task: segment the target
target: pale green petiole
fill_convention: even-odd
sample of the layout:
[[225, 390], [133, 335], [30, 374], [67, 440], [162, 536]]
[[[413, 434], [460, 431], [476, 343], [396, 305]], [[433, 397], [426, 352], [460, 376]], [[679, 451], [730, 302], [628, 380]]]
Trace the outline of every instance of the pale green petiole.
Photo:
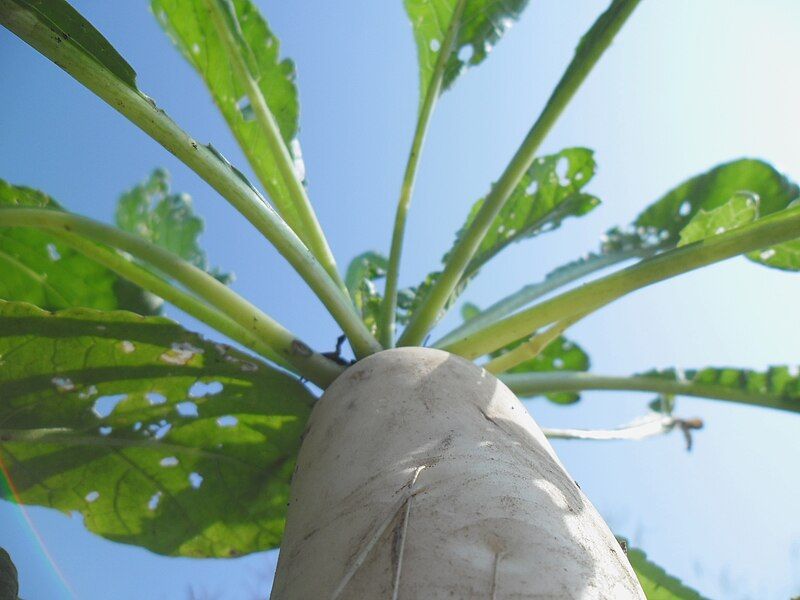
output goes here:
[[0, 23], [54, 62], [144, 131], [192, 169], [224, 197], [262, 233], [289, 262], [319, 298], [346, 334], [357, 356], [364, 356], [380, 350], [380, 346], [357, 315], [351, 302], [294, 232], [241, 174], [212, 149], [196, 142], [171, 120], [152, 100], [117, 77], [36, 19], [31, 12], [8, 0], [0, 0]]
[[411, 201], [417, 171], [424, 141], [436, 102], [441, 92], [446, 66], [459, 31], [466, 0], [458, 0], [453, 13], [444, 41], [441, 46], [435, 67], [418, 115], [417, 122], [401, 186], [401, 191], [396, 212], [386, 279], [385, 291], [379, 321], [379, 340], [386, 349], [394, 346], [396, 311], [399, 273], [407, 216]]
[[568, 328], [581, 319], [585, 315], [576, 315], [555, 323], [543, 331], [534, 335], [530, 339], [511, 350], [487, 362], [483, 366], [487, 371], [496, 375], [508, 371], [523, 362], [535, 358], [540, 354]]
[[154, 294], [225, 335], [262, 356], [291, 371], [296, 372], [296, 368], [250, 330], [244, 327], [221, 312], [192, 295], [180, 289], [116, 252], [85, 239], [77, 235], [58, 230], [51, 230], [50, 233], [64, 243], [136, 285]]
[[257, 122], [269, 148], [299, 216], [299, 223], [288, 223], [306, 244], [340, 288], [347, 294], [346, 287], [338, 271], [336, 263], [303, 185], [298, 176], [291, 157], [282, 137], [277, 123], [256, 80], [251, 72], [245, 59], [230, 28], [232, 19], [235, 25], [236, 14], [234, 10], [229, 10], [221, 5], [220, 0], [204, 0], [232, 65], [245, 89]]
[[644, 376], [609, 376], [578, 372], [544, 372], [542, 373], [512, 373], [500, 375], [499, 379], [504, 383], [516, 394], [522, 397], [562, 391], [574, 392], [596, 390], [650, 392], [663, 395], [678, 395], [723, 400], [731, 402], [800, 412], [800, 404], [796, 401], [790, 401], [780, 396], [761, 393], [745, 389], [730, 388], [722, 386]]
[[312, 350], [281, 325], [210, 275], [166, 250], [136, 236], [81, 216], [47, 209], [5, 208], [0, 210], [0, 227], [29, 227], [73, 233], [90, 240], [111, 246], [129, 253], [178, 282], [218, 310], [229, 316], [239, 325], [249, 331], [295, 367], [304, 376], [321, 387], [327, 386], [339, 375], [342, 369], [339, 365]]
[[582, 39], [570, 64], [537, 120], [501, 176], [492, 188], [470, 226], [453, 248], [443, 271], [427, 295], [399, 340], [397, 345], [419, 345], [438, 320], [448, 300], [458, 285], [467, 267], [494, 220], [532, 163], [540, 144], [617, 33], [641, 0], [615, 0]]
[[634, 258], [641, 258], [655, 254], [657, 249], [649, 249], [635, 249], [600, 255], [578, 266], [568, 269], [561, 273], [549, 275], [544, 280], [537, 283], [526, 285], [516, 292], [496, 302], [434, 343], [437, 348], [448, 344], [493, 323], [509, 315], [544, 296], [558, 289], [603, 269]]
[[546, 325], [574, 315], [592, 312], [633, 291], [664, 280], [732, 257], [776, 245], [800, 237], [800, 207], [794, 207], [772, 214], [746, 226], [669, 251], [562, 294], [476, 331], [450, 343], [438, 347], [470, 359], [481, 356], [528, 335]]

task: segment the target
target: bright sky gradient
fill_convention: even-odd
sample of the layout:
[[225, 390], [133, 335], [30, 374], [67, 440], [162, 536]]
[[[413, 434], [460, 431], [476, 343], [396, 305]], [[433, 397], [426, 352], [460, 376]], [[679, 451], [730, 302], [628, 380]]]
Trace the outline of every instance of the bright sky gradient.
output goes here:
[[[595, 149], [600, 171], [588, 188], [605, 202], [587, 218], [567, 222], [558, 232], [518, 245], [498, 257], [463, 297], [484, 306], [594, 247], [605, 228], [627, 224], [644, 205], [692, 174], [739, 156], [763, 157], [800, 180], [800, 110], [796, 62], [800, 52], [800, 4], [791, 0], [644, 0], [546, 141], [543, 153], [578, 144]], [[719, 402], [679, 399], [677, 414], [706, 420], [692, 453], [685, 453], [679, 434], [643, 442], [560, 442], [555, 446], [570, 471], [616, 532], [627, 537], [668, 570], [710, 597], [768, 599], [800, 594], [800, 487], [796, 463], [800, 455], [800, 416], [733, 406]], [[299, 71], [303, 149], [312, 199], [341, 266], [366, 249], [388, 250], [393, 213], [416, 111], [417, 77], [413, 40], [400, 0], [333, 2], [323, 0], [257, 1]], [[339, 331], [297, 276], [220, 197], [163, 149], [4, 29], [0, 34], [0, 178], [40, 188], [74, 211], [109, 221], [118, 195], [160, 165], [172, 172], [174, 189], [190, 193], [208, 224], [204, 242], [213, 263], [238, 273], [235, 288], [322, 350], [332, 348]], [[440, 101], [425, 150], [410, 219], [401, 285], [414, 284], [438, 263], [470, 206], [498, 176], [539, 111], [582, 34], [607, 4], [606, 0], [531, 0], [529, 9], [482, 66], [466, 73]], [[575, 326], [571, 335], [590, 352], [597, 373], [626, 374], [656, 367], [751, 366], [798, 363], [800, 276], [765, 269], [738, 259], [632, 295]], [[177, 599], [190, 597], [236, 599], [267, 597], [276, 552], [225, 561], [170, 559], [96, 538], [84, 531], [79, 519], [32, 507], [26, 511], [76, 597], [83, 599]], [[197, 76], [170, 45], [142, 0], [75, 0], [74, 5], [99, 28], [138, 71], [140, 87], [198, 140], [210, 140], [239, 167], [246, 164]], [[70, 598], [17, 506], [0, 502], [0, 542], [17, 560], [25, 600]], [[645, 413], [649, 395], [596, 392], [569, 409], [531, 401], [528, 408], [542, 425], [565, 427], [617, 426]], [[453, 313], [438, 331], [459, 322]]]

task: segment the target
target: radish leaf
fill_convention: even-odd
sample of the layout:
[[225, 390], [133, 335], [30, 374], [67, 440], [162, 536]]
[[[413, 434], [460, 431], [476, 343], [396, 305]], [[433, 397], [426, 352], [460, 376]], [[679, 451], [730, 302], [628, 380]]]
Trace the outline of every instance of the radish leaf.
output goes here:
[[[152, 10], [160, 24], [186, 59], [204, 80], [215, 102], [259, 179], [279, 211], [293, 229], [304, 238], [302, 223], [259, 126], [247, 99], [245, 84], [230, 64], [224, 46], [204, 0], [151, 0]], [[280, 59], [280, 43], [252, 0], [211, 0], [222, 2], [227, 10], [234, 10], [239, 29], [233, 28], [247, 61], [252, 77], [256, 79], [269, 108], [276, 120], [284, 141], [292, 154], [300, 180], [304, 179], [304, 168], [297, 140], [299, 111], [298, 96], [295, 81], [295, 67], [291, 59]]]
[[209, 342], [164, 318], [80, 309], [49, 313], [23, 303], [0, 303], [0, 458], [18, 495], [3, 492], [7, 499], [82, 514], [87, 529], [114, 541], [142, 546], [160, 554], [199, 557], [228, 557], [276, 547], [280, 540], [293, 464], [313, 397], [296, 379], [277, 371], [257, 359], [226, 346]]
[[[506, 31], [520, 16], [529, 0], [469, 0], [466, 5], [459, 26], [459, 31], [450, 56], [445, 66], [443, 88], [448, 89], [466, 66], [477, 66], [486, 59], [488, 54]], [[424, 98], [431, 80], [440, 50], [456, 8], [457, 0], [404, 0], [405, 8], [411, 22], [417, 49], [420, 80], [420, 102]]]

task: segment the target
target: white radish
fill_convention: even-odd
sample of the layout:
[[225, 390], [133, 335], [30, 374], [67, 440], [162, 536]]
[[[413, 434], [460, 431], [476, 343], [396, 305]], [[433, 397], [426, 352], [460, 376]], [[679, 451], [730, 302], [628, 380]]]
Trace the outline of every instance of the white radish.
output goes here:
[[329, 387], [314, 409], [302, 445], [291, 490], [287, 522], [272, 594], [274, 600], [345, 599], [466, 599], [579, 598], [640, 599], [645, 598], [624, 553], [603, 520], [561, 464], [540, 429], [513, 393], [486, 370], [446, 352], [422, 348], [401, 348], [377, 353], [352, 366]]

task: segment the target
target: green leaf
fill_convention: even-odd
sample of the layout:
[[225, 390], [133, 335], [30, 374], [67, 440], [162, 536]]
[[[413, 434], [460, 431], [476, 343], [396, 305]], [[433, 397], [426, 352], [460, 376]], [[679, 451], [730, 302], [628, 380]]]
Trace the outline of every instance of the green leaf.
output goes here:
[[136, 75], [133, 69], [113, 47], [103, 35], [97, 30], [65, 0], [11, 0], [24, 10], [34, 13], [38, 21], [44, 23], [58, 38], [59, 43], [68, 43], [74, 46], [97, 63], [112, 73], [132, 89], [137, 90]]
[[[594, 174], [596, 167], [592, 151], [584, 148], [569, 148], [558, 153], [536, 158], [492, 224], [443, 310], [448, 310], [478, 271], [481, 266], [511, 244], [558, 228], [564, 219], [570, 216], [581, 216], [594, 209], [600, 202], [597, 198], [581, 191]], [[398, 307], [402, 310], [397, 322], [405, 323], [422, 303], [428, 291], [434, 284], [440, 275], [439, 271], [428, 274], [422, 284], [402, 290], [398, 298]], [[480, 209], [485, 199], [480, 199], [473, 206], [465, 223], [456, 235], [455, 247], [459, 239], [469, 228]], [[445, 264], [449, 257], [449, 251], [442, 259]]]
[[350, 263], [346, 271], [345, 282], [349, 293], [363, 321], [373, 335], [377, 332], [377, 322], [380, 312], [381, 296], [378, 292], [374, 282], [385, 277], [388, 266], [388, 258], [374, 251], [369, 251], [356, 256]]
[[[600, 268], [635, 257], [645, 257], [674, 247], [680, 242], [680, 233], [701, 210], [708, 212], [719, 208], [735, 197], [749, 197], [757, 199], [759, 218], [787, 208], [800, 194], [800, 188], [765, 161], [754, 159], [740, 159], [719, 165], [708, 171], [689, 179], [670, 191], [644, 210], [627, 229], [613, 227], [603, 236], [599, 250], [559, 268], [547, 275], [547, 279], [574, 280], [570, 275], [582, 276]], [[792, 241], [747, 256], [751, 259], [764, 265], [787, 270], [800, 270], [800, 241]]]
[[[449, 88], [465, 67], [477, 65], [484, 61], [493, 47], [526, 7], [528, 0], [469, 0], [464, 10], [456, 40], [445, 67], [443, 89]], [[420, 77], [420, 99], [424, 98], [431, 80], [440, 49], [452, 20], [458, 0], [404, 0], [405, 8], [411, 22], [417, 49]]]
[[706, 210], [701, 208], [680, 232], [677, 246], [681, 246], [696, 242], [737, 228], [755, 221], [758, 217], [759, 198], [747, 192], [738, 192], [728, 202], [714, 209]]
[[0, 456], [21, 502], [82, 513], [87, 529], [117, 542], [139, 545], [161, 554], [200, 557], [228, 557], [276, 547], [280, 540], [293, 465], [313, 397], [297, 380], [225, 345], [212, 343], [164, 318], [80, 309], [49, 313], [23, 303], [0, 303]]
[[643, 551], [628, 547], [627, 556], [636, 574], [648, 600], [704, 600], [704, 597], [694, 590], [686, 586], [677, 578], [668, 574], [660, 567], [648, 559]]
[[198, 239], [204, 228], [202, 219], [194, 213], [190, 196], [186, 194], [170, 194], [169, 175], [162, 169], [156, 169], [146, 181], [134, 187], [120, 197], [116, 212], [116, 224], [121, 229], [139, 236], [174, 253], [195, 266], [211, 274], [224, 283], [230, 282], [231, 276], [209, 268], [206, 253], [199, 247]]
[[800, 369], [786, 366], [772, 366], [764, 371], [727, 367], [709, 367], [697, 370], [691, 369], [683, 370], [673, 369], [653, 370], [636, 375], [635, 377], [664, 379], [689, 384], [701, 395], [704, 390], [710, 395], [719, 394], [733, 401], [758, 406], [800, 412]]
[[19, 591], [17, 570], [8, 553], [0, 546], [0, 600], [18, 600], [18, 595]]
[[759, 198], [759, 215], [765, 216], [786, 208], [800, 193], [800, 189], [768, 163], [753, 159], [741, 159], [722, 164], [702, 174], [692, 177], [667, 193], [641, 213], [634, 222], [634, 226], [645, 228], [667, 242], [677, 243], [680, 232], [702, 208], [707, 211], [723, 206], [736, 194], [749, 193]]
[[[77, 307], [104, 309], [127, 309], [143, 314], [151, 314], [157, 311], [159, 303], [145, 296], [143, 290], [118, 277], [112, 272], [87, 258], [64, 243], [59, 238], [41, 230], [21, 228], [0, 228], [0, 299], [28, 302], [49, 310]], [[18, 206], [48, 208], [55, 210], [62, 210], [61, 206], [49, 196], [37, 190], [0, 180], [0, 206]]]
[[[558, 228], [563, 220], [570, 216], [581, 216], [593, 210], [600, 202], [596, 197], [583, 193], [582, 189], [594, 175], [596, 168], [592, 150], [584, 148], [568, 148], [556, 154], [536, 158], [503, 207], [485, 236], [464, 274], [465, 279], [474, 275], [480, 267], [510, 244]], [[474, 204], [466, 221], [457, 234], [456, 241], [467, 231], [483, 204], [484, 198]], [[448, 254], [442, 260], [447, 262]]]
[[[151, 0], [151, 7], [159, 22], [186, 59], [202, 77], [217, 105], [257, 175], [276, 207], [292, 228], [302, 237], [302, 223], [259, 126], [255, 121], [252, 109], [247, 100], [245, 84], [239, 79], [236, 69], [231, 68], [225, 48], [206, 5], [206, 0]], [[298, 131], [299, 106], [295, 81], [295, 68], [292, 61], [280, 58], [280, 44], [252, 0], [231, 0], [236, 17], [234, 29], [250, 68], [277, 123], [283, 138], [293, 156], [298, 174], [304, 180], [302, 159], [296, 138]]]

